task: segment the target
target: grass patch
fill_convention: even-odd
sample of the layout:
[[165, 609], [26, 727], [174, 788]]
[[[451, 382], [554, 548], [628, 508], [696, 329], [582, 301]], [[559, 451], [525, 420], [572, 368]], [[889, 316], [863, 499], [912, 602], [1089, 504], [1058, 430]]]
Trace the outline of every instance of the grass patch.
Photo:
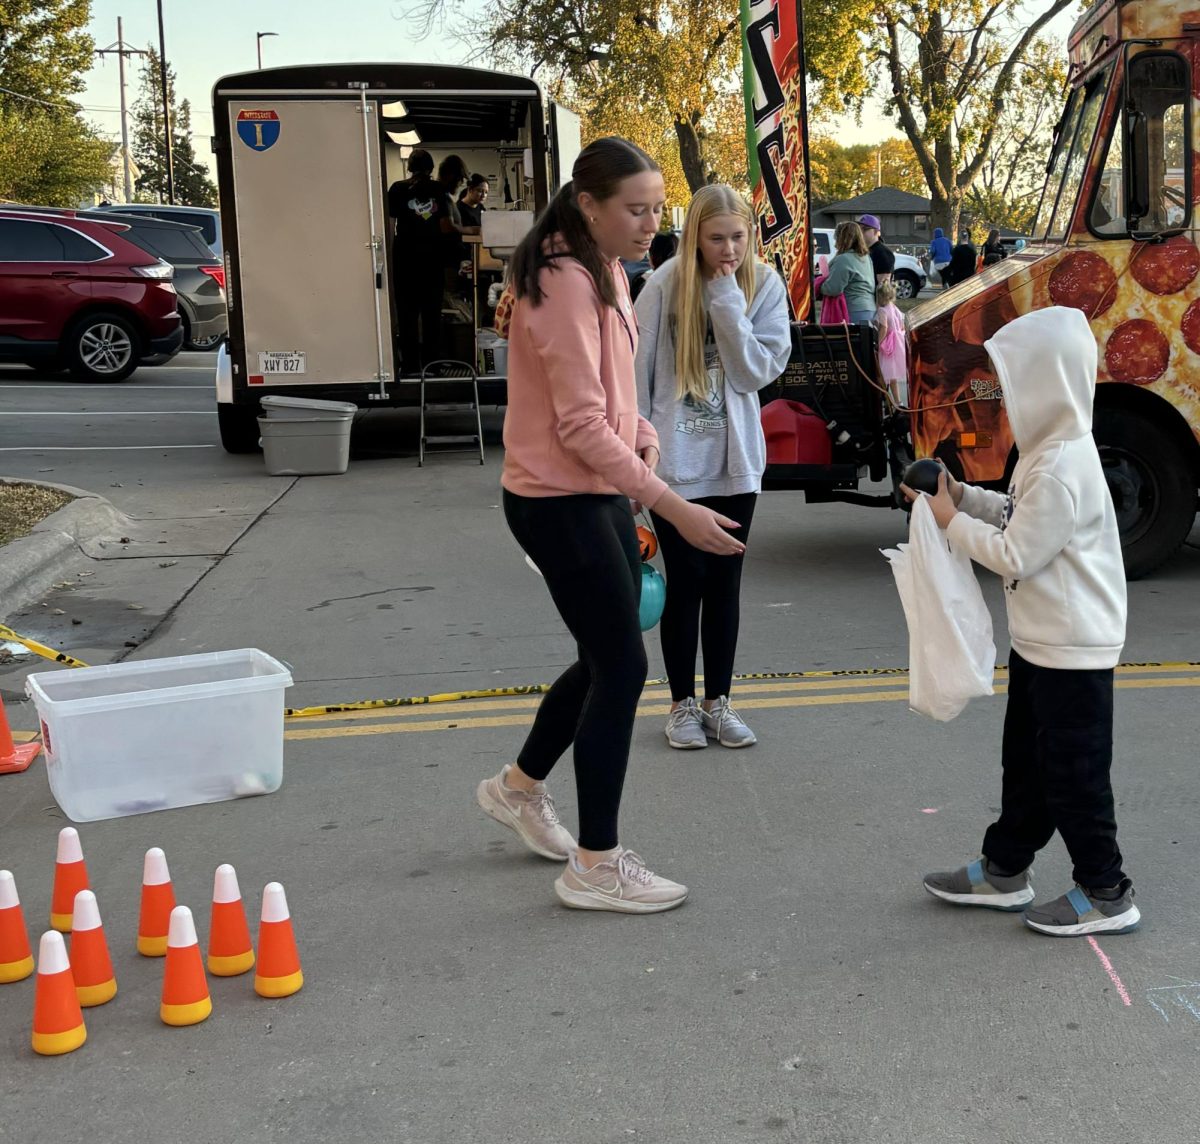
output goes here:
[[38, 523], [73, 499], [70, 495], [54, 489], [25, 484], [0, 484], [0, 545], [6, 544], [29, 533]]

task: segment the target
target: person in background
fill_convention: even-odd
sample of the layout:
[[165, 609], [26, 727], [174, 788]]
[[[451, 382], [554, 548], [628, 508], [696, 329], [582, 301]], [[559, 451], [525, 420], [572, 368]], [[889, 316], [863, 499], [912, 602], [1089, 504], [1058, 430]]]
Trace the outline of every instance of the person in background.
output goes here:
[[673, 232], [659, 232], [651, 243], [648, 256], [651, 267], [638, 275], [631, 282], [631, 299], [636, 303], [642, 291], [652, 275], [668, 260], [675, 256], [679, 246], [679, 237]]
[[996, 264], [1007, 257], [1007, 252], [1001, 241], [1000, 234], [998, 228], [992, 228], [989, 232], [982, 251], [984, 267]]
[[888, 281], [879, 284], [877, 291], [877, 304], [876, 325], [878, 333], [878, 357], [881, 377], [896, 407], [902, 409], [908, 406], [908, 372], [906, 319], [896, 304], [896, 292], [894, 282]]
[[403, 371], [412, 377], [424, 363], [441, 356], [441, 312], [444, 289], [444, 252], [447, 241], [459, 241], [452, 217], [452, 201], [433, 176], [434, 161], [429, 151], [417, 148], [408, 157], [409, 178], [392, 184], [388, 193], [388, 209], [395, 226], [392, 265]]
[[[653, 472], [659, 457], [657, 433], [637, 412], [635, 369], [638, 329], [620, 259], [643, 256], [660, 226], [666, 193], [660, 168], [647, 153], [622, 138], [593, 140], [576, 158], [572, 174], [513, 253], [508, 280], [516, 299], [509, 324], [508, 409], [504, 427], [503, 509], [512, 534], [541, 573], [554, 605], [577, 645], [579, 658], [560, 675], [539, 705], [532, 727], [516, 760], [479, 784], [475, 798], [485, 813], [516, 832], [533, 852], [565, 864], [554, 888], [562, 904], [572, 908], [644, 914], [676, 908], [687, 898], [687, 887], [654, 874], [637, 854], [619, 844], [618, 817], [636, 713], [648, 670], [639, 617], [641, 560], [631, 498], [668, 519], [690, 545], [731, 556], [745, 549], [732, 534], [739, 523], [678, 496]], [[580, 830], [577, 844], [558, 818], [545, 781], [562, 755], [573, 746]]]
[[929, 255], [932, 268], [940, 279], [943, 272], [950, 262], [953, 248], [950, 240], [946, 236], [942, 228], [936, 228], [929, 250]]
[[964, 234], [961, 240], [953, 249], [950, 262], [943, 272], [942, 276], [944, 285], [948, 288], [968, 279], [977, 272], [977, 253], [975, 248], [970, 242], [968, 237]]
[[857, 222], [843, 222], [835, 229], [835, 255], [830, 262], [828, 273], [821, 285], [820, 291], [823, 297], [844, 296], [850, 319], [853, 323], [872, 323], [876, 313], [876, 286], [874, 270], [862, 230]]
[[468, 178], [467, 185], [458, 198], [457, 205], [464, 233], [479, 234], [482, 226], [482, 214], [485, 209], [490, 187], [488, 180], [483, 174], [475, 173]]
[[895, 255], [883, 241], [881, 235], [881, 223], [875, 215], [863, 214], [858, 221], [873, 267], [876, 283], [891, 280], [895, 266]]
[[[758, 394], [785, 370], [791, 347], [786, 288], [780, 274], [755, 256], [755, 221], [747, 201], [730, 187], [712, 184], [698, 190], [689, 205], [679, 254], [652, 275], [638, 303], [639, 346], [637, 358], [638, 409], [658, 433], [661, 453], [658, 474], [686, 501], [706, 507], [741, 523], [732, 535], [746, 543], [767, 461]], [[652, 514], [665, 565], [667, 590], [660, 632], [673, 703], [664, 732], [671, 748], [703, 749], [711, 738], [726, 748], [753, 746], [757, 739], [729, 702], [739, 627], [742, 556], [710, 555], [695, 548], [659, 513]], [[702, 643], [704, 664], [704, 700], [696, 701], [696, 658]]]

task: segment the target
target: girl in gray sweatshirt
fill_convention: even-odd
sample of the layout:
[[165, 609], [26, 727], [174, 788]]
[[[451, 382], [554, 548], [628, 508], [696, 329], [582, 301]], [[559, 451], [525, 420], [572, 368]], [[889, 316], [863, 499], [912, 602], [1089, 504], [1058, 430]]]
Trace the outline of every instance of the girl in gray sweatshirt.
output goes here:
[[[757, 393], [784, 372], [791, 349], [786, 289], [780, 275], [754, 257], [754, 218], [746, 201], [728, 186], [702, 187], [689, 205], [679, 253], [654, 273], [636, 303], [639, 337], [636, 365], [639, 411], [657, 430], [661, 453], [657, 473], [682, 498], [707, 506], [739, 523], [734, 535], [745, 543], [767, 459]], [[710, 738], [727, 747], [751, 746], [757, 739], [728, 703], [739, 624], [741, 556], [712, 556], [691, 547], [667, 521], [652, 513], [666, 568], [667, 594], [660, 634], [673, 702], [666, 730], [669, 745], [678, 749], [704, 748]], [[705, 691], [703, 704], [697, 704], [695, 686], [696, 654], [701, 643], [704, 651]]]

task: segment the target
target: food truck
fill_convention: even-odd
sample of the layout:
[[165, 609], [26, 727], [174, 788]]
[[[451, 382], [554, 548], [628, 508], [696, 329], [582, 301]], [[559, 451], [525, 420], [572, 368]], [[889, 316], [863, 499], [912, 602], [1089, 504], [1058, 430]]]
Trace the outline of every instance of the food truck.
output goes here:
[[506, 258], [570, 170], [580, 147], [578, 118], [546, 99], [533, 79], [473, 68], [397, 63], [343, 63], [262, 70], [223, 77], [213, 87], [214, 145], [224, 234], [229, 335], [218, 360], [217, 395], [221, 440], [230, 453], [257, 449], [259, 401], [267, 394], [339, 400], [365, 407], [417, 404], [420, 364], [401, 359], [396, 282], [401, 274], [440, 273], [440, 268], [396, 263], [387, 189], [407, 177], [406, 161], [415, 147], [429, 151], [436, 165], [453, 154], [488, 179], [491, 191], [479, 236], [463, 236], [462, 289], [448, 292], [442, 312], [441, 355], [480, 370], [481, 401], [502, 404], [504, 395], [503, 356], [486, 355], [493, 372], [485, 374], [477, 333], [489, 325], [487, 284], [500, 278]]

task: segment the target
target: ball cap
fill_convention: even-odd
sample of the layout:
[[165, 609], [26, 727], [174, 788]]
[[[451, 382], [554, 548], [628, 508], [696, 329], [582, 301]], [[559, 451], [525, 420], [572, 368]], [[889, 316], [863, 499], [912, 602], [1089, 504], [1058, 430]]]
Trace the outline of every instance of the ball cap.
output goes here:
[[879, 219], [875, 215], [869, 214], [862, 214], [857, 220], [860, 226], [866, 228], [873, 229], [877, 231], [881, 231], [881, 227]]

